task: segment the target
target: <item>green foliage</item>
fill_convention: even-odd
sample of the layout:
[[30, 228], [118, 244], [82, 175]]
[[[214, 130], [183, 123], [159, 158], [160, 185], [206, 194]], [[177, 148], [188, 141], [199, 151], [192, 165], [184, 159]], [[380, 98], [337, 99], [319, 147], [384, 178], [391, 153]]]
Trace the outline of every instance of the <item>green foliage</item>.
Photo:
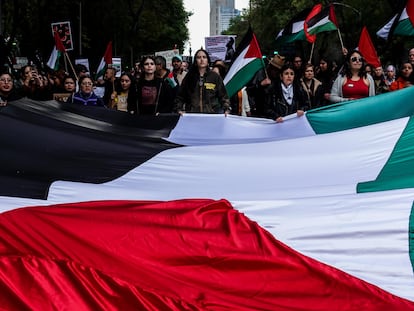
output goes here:
[[107, 43], [112, 40], [114, 49], [114, 56], [122, 57], [124, 65], [129, 66], [143, 54], [152, 54], [157, 51], [170, 49], [175, 45], [182, 49], [189, 36], [186, 25], [191, 14], [184, 10], [183, 0], [158, 1], [154, 0], [119, 0], [115, 1], [81, 0], [63, 0], [59, 1], [45, 0], [26, 1], [22, 0], [4, 0], [0, 2], [2, 6], [3, 34], [9, 35], [17, 40], [19, 49], [16, 53], [31, 58], [37, 49], [46, 62], [54, 45], [51, 29], [51, 23], [67, 21], [71, 22], [74, 50], [67, 53], [72, 58], [86, 57], [90, 60], [92, 68], [96, 68], [105, 50]]
[[295, 54], [301, 54], [305, 59], [311, 56], [317, 59], [322, 55], [330, 57], [335, 60], [341, 59], [342, 55], [341, 38], [345, 48], [352, 49], [357, 46], [361, 31], [363, 26], [367, 26], [368, 31], [375, 46], [384, 63], [390, 62], [397, 64], [402, 58], [407, 57], [407, 49], [414, 46], [413, 39], [405, 37], [401, 38], [394, 38], [392, 42], [386, 42], [376, 36], [376, 32], [392, 18], [398, 7], [404, 4], [403, 0], [391, 0], [387, 1], [367, 0], [321, 1], [297, 0], [250, 0], [251, 5], [241, 18], [233, 20], [227, 34], [236, 34], [240, 40], [246, 31], [249, 24], [252, 26], [264, 55], [272, 56], [276, 48], [275, 41], [278, 34], [286, 25], [292, 17], [305, 8], [310, 8], [319, 3], [327, 5], [331, 2], [335, 3], [335, 10], [339, 25], [340, 35], [336, 32], [319, 34], [313, 51], [310, 43], [300, 41], [290, 45], [279, 48], [279, 52], [284, 53], [288, 56]]

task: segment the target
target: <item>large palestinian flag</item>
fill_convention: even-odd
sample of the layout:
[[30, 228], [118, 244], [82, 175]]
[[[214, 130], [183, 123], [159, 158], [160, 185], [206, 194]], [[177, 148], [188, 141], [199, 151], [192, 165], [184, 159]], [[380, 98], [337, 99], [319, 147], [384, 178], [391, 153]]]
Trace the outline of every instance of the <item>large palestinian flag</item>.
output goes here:
[[1, 177], [0, 258], [0, 306], [7, 310], [283, 310], [414, 310], [413, 241], [414, 153], [413, 88], [407, 89], [310, 111], [303, 118], [292, 118], [278, 125], [271, 120], [217, 115], [192, 115], [139, 118], [120, 112], [93, 107], [75, 107], [69, 104], [20, 100], [0, 109]]

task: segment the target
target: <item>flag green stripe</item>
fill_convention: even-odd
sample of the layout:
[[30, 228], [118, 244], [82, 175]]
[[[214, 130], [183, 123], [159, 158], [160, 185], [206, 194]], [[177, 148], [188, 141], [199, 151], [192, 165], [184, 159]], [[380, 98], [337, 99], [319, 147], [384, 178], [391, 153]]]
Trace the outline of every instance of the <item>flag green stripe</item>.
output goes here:
[[366, 182], [359, 183], [357, 186], [357, 192], [370, 192], [391, 190], [409, 188], [414, 188], [414, 146], [412, 142], [414, 141], [414, 120], [412, 116], [395, 146], [390, 157], [375, 180]]
[[414, 88], [409, 87], [401, 90], [378, 95], [362, 99], [335, 104], [312, 110], [307, 112], [307, 118], [309, 122], [316, 134], [320, 134], [340, 131], [387, 121], [409, 116], [414, 115], [414, 104], [412, 104], [414, 96]]
[[310, 30], [309, 28], [309, 33], [312, 34], [317, 34], [321, 32], [332, 31], [337, 30], [337, 27], [330, 21], [322, 25], [313, 27]]
[[285, 35], [280, 37], [276, 39], [276, 45], [280, 45], [293, 42], [299, 40], [306, 40], [306, 38], [305, 34], [303, 30], [300, 31], [294, 34], [289, 35]]
[[414, 28], [409, 19], [408, 18], [399, 22], [396, 27], [393, 34], [395, 35], [408, 36], [414, 36]]
[[238, 71], [231, 79], [226, 85], [226, 89], [229, 97], [233, 96], [235, 94], [247, 84], [252, 78], [252, 72], [255, 72], [259, 70], [263, 67], [263, 63], [262, 59], [258, 58], [256, 58], [247, 64]]

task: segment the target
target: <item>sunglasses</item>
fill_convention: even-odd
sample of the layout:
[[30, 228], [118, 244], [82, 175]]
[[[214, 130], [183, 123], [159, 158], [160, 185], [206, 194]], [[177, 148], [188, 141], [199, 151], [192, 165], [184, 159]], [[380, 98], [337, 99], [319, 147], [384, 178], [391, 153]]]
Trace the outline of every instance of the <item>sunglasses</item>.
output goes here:
[[353, 62], [358, 62], [356, 61], [360, 62], [363, 62], [363, 58], [359, 57], [352, 57], [351, 60]]

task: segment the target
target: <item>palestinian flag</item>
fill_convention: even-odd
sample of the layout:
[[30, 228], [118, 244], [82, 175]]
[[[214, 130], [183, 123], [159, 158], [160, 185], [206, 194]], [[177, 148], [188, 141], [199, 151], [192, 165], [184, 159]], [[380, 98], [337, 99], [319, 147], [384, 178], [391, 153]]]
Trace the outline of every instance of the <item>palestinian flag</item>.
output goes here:
[[398, 13], [385, 25], [377, 32], [377, 36], [385, 40], [389, 40], [391, 38], [396, 35], [403, 36], [414, 36], [414, 0], [408, 0], [406, 6]]
[[96, 78], [103, 77], [105, 73], [105, 71], [108, 65], [112, 65], [113, 61], [112, 60], [112, 41], [110, 41], [107, 46], [103, 57], [102, 58], [98, 67], [96, 76], [98, 77]]
[[175, 79], [174, 76], [173, 72], [170, 72], [167, 77], [167, 79], [166, 77], [167, 81], [172, 88], [175, 88], [178, 84]]
[[312, 8], [306, 8], [293, 17], [284, 28], [278, 34], [276, 38], [276, 46], [282, 45], [293, 42], [299, 40], [307, 40], [304, 31], [304, 24], [306, 19], [312, 11]]
[[288, 24], [278, 35], [276, 39], [276, 44], [280, 45], [292, 42], [298, 40], [307, 40], [312, 43], [316, 38], [316, 34], [327, 31], [337, 30], [337, 23], [332, 4], [323, 9], [321, 4], [317, 4], [311, 9], [306, 9], [302, 11], [291, 20]]
[[63, 44], [57, 32], [55, 32], [54, 35], [55, 46], [54, 47], [47, 63], [48, 67], [54, 70], [58, 70], [59, 68], [59, 61], [61, 56], [66, 52]]
[[413, 250], [414, 152], [413, 88], [406, 89], [308, 111], [302, 118], [291, 118], [280, 124], [272, 120], [234, 116], [192, 114], [139, 117], [98, 107], [75, 107], [71, 104], [23, 99], [0, 108], [1, 145], [6, 147], [1, 152], [0, 223], [0, 300], [2, 308], [9, 310], [93, 309], [184, 310], [414, 310]]
[[308, 39], [312, 38], [316, 38], [316, 34], [323, 32], [337, 30], [337, 24], [333, 6], [332, 4], [322, 9], [322, 5], [319, 4], [314, 7], [304, 23], [305, 34], [308, 41], [313, 42]]
[[254, 76], [260, 69], [264, 68], [264, 65], [260, 48], [253, 30], [250, 27], [237, 48], [231, 64], [224, 79], [224, 83], [229, 97], [231, 97], [244, 87]]

